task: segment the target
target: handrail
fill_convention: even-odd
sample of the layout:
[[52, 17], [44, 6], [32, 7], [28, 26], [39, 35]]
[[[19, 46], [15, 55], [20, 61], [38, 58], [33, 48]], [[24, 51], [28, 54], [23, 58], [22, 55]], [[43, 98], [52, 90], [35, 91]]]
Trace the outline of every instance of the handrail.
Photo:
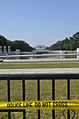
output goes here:
[[0, 73], [0, 79], [3, 80], [17, 80], [15, 79], [20, 80], [25, 79], [32, 80], [30, 79], [37, 80], [35, 79], [40, 80], [38, 79], [45, 80], [52, 79], [52, 78], [56, 80], [61, 79], [59, 80], [64, 79], [79, 79], [79, 74], [7, 74], [1, 75]]

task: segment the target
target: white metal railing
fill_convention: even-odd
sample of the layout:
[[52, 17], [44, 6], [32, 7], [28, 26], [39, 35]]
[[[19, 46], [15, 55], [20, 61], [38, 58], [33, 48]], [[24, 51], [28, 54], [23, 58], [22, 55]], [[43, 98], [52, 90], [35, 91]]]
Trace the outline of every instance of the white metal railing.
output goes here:
[[50, 59], [51, 58], [62, 59], [71, 58], [75, 58], [79, 59], [79, 50], [75, 51], [65, 51], [60, 50], [56, 51], [49, 51], [48, 53], [44, 54], [36, 54], [32, 53], [32, 52], [28, 54], [29, 53], [25, 54], [26, 53], [22, 54], [24, 53], [21, 54], [21, 53], [17, 55], [15, 54], [16, 55], [6, 54], [0, 54], [0, 59], [45, 59], [43, 58], [47, 59], [45, 58]]

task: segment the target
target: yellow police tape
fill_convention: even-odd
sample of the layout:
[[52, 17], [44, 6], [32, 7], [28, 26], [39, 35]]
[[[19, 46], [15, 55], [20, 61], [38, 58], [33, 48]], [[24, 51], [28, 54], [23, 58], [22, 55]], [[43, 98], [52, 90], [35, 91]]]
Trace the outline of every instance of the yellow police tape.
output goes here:
[[42, 100], [38, 101], [27, 101], [13, 102], [0, 102], [0, 109], [8, 109], [6, 110], [10, 109], [14, 109], [12, 110], [18, 109], [22, 110], [20, 109], [27, 109], [25, 110], [30, 109], [34, 109], [32, 110], [36, 109], [34, 110], [40, 109], [44, 109], [51, 110], [55, 109], [56, 110], [66, 110], [64, 109], [69, 110], [75, 109], [73, 110], [79, 110], [79, 100]]

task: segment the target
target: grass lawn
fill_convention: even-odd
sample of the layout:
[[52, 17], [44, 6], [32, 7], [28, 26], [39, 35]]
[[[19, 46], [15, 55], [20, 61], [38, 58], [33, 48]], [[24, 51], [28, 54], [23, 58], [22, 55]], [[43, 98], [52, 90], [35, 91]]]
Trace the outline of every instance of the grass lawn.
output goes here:
[[0, 63], [0, 69], [20, 69], [33, 68], [73, 68], [71, 67], [75, 68], [79, 68], [79, 61], [28, 61], [26, 62], [6, 62]]
[[[69, 61], [65, 62], [66, 61], [61, 61], [57, 62], [53, 61], [43, 62], [45, 61], [41, 62], [42, 61], [38, 62], [24, 62], [20, 63], [22, 62], [16, 63], [18, 62], [14, 63], [1, 63], [0, 65], [0, 69], [7, 68], [5, 69], [12, 68], [10, 69], [17, 68], [41, 68], [50, 67], [54, 68], [59, 67], [57, 68], [64, 67], [62, 68], [68, 67], [66, 68], [71, 67], [73, 67], [78, 68], [79, 66], [79, 61], [71, 61], [73, 62]], [[22, 82], [20, 80], [16, 81], [13, 80], [9, 83], [11, 83], [11, 101], [22, 101]], [[37, 100], [37, 81], [30, 80], [29, 82], [29, 80], [25, 82], [26, 89], [25, 90], [26, 96], [26, 100]], [[67, 90], [66, 92], [67, 86], [67, 81], [65, 80], [56, 80], [55, 87], [56, 87], [55, 94], [56, 99], [67, 99]], [[52, 98], [52, 93], [51, 88], [52, 90], [51, 80], [41, 80], [41, 93], [40, 95], [41, 99], [52, 99], [51, 96]], [[79, 99], [79, 81], [77, 80], [71, 80], [70, 85], [71, 83], [71, 99]], [[0, 80], [0, 101], [7, 101], [7, 81], [4, 81]], [[29, 119], [37, 119], [37, 111], [35, 110], [28, 110], [30, 111], [26, 111], [26, 118]], [[48, 111], [43, 110], [42, 112], [41, 110], [41, 119], [52, 119], [51, 116], [52, 115], [51, 111], [47, 110]], [[22, 119], [22, 113], [18, 113], [18, 112], [16, 113], [11, 113], [12, 117], [12, 119]], [[63, 114], [62, 116], [62, 111], [56, 111], [56, 119], [64, 119]], [[3, 119], [8, 119], [8, 114], [6, 113], [0, 113], [0, 119], [2, 118]], [[77, 110], [76, 113], [75, 119], [79, 119], [79, 114]]]

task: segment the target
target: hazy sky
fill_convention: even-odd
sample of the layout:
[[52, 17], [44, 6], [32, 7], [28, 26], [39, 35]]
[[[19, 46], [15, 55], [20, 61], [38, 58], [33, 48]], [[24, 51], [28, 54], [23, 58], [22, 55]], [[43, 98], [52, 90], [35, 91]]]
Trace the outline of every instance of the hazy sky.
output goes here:
[[47, 46], [49, 46], [59, 40], [63, 40], [66, 36], [71, 36], [78, 31], [79, 31], [79, 0], [0, 0], [0, 34], [4, 36], [10, 40], [13, 40], [20, 39], [24, 40], [32, 46], [35, 46], [39, 44], [44, 44]]

